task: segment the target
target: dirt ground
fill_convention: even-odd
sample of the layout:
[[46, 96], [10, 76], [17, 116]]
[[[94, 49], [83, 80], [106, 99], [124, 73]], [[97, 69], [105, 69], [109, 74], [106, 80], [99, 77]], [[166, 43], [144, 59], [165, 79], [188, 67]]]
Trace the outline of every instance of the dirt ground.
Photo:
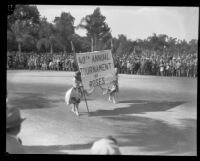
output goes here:
[[9, 102], [8, 106], [13, 106], [21, 109], [22, 117], [26, 118], [22, 125], [22, 129], [19, 135], [21, 138], [26, 149], [29, 153], [38, 154], [90, 154], [90, 149], [94, 141], [106, 136], [111, 135], [117, 139], [122, 154], [129, 155], [197, 155], [197, 78], [191, 78], [162, 77], [119, 74], [119, 82], [120, 92], [118, 96], [119, 104], [113, 104], [107, 101], [107, 97], [103, 95], [101, 89], [96, 89], [91, 96], [87, 97], [87, 101], [90, 113], [88, 115], [86, 106], [84, 100], [80, 104], [80, 116], [78, 117], [71, 112], [71, 108], [65, 105], [64, 98], [66, 91], [71, 87], [73, 72], [39, 71], [28, 71], [22, 70], [20, 71], [7, 71], [7, 85]]

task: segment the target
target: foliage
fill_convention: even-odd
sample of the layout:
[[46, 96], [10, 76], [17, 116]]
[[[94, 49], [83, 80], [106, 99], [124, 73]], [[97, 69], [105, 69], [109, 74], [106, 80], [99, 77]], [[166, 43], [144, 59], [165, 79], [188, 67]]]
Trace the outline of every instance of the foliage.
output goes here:
[[[103, 50], [112, 49], [113, 55], [122, 57], [124, 56], [126, 57], [131, 54], [137, 54], [137, 55], [148, 52], [149, 53], [156, 53], [162, 55], [166, 55], [170, 56], [176, 54], [176, 55], [187, 54], [192, 54], [197, 53], [198, 41], [194, 39], [189, 42], [182, 40], [163, 34], [158, 35], [154, 33], [145, 39], [143, 40], [139, 39], [133, 40], [128, 39], [126, 35], [121, 34], [117, 37], [112, 37], [111, 30], [106, 21], [106, 17], [101, 14], [100, 8], [96, 8], [92, 13], [82, 18], [79, 25], [75, 27], [74, 24], [75, 18], [68, 12], [62, 12], [60, 16], [55, 18], [53, 23], [48, 22], [45, 17], [41, 18], [39, 12], [35, 6], [29, 5], [16, 5], [13, 14], [7, 16], [7, 51], [21, 51], [48, 52], [63, 52], [72, 53], [72, 45], [74, 46], [75, 52], [87, 52], [91, 51], [92, 41], [93, 43], [93, 50]], [[87, 30], [87, 36], [81, 36], [76, 34], [75, 29], [81, 28]]]
[[55, 25], [56, 33], [56, 38], [59, 42], [62, 47], [64, 52], [72, 52], [71, 49], [71, 40], [73, 36], [75, 27], [74, 26], [74, 20], [75, 20], [73, 16], [72, 17], [70, 13], [62, 12], [60, 17], [55, 17], [54, 21]]
[[16, 5], [13, 14], [7, 16], [7, 29], [9, 30], [11, 28], [12, 24], [14, 24], [16, 20], [26, 21], [30, 24], [38, 24], [40, 20], [39, 18], [40, 16], [39, 11], [38, 11], [36, 6], [24, 5]]
[[104, 44], [108, 42], [109, 39], [111, 39], [110, 29], [105, 21], [106, 19], [106, 17], [101, 14], [100, 9], [101, 8], [96, 8], [93, 13], [93, 14], [88, 15], [82, 18], [82, 19], [79, 25], [78, 24], [78, 28], [81, 28], [86, 29], [87, 33], [87, 37], [93, 40], [94, 44], [94, 50], [102, 50], [106, 48], [107, 46], [102, 45], [104, 42]]
[[42, 18], [40, 24], [40, 26], [38, 32], [38, 40], [36, 45], [38, 50], [41, 51], [45, 52], [44, 51], [48, 52], [53, 53], [53, 48], [56, 41], [55, 30], [53, 26], [53, 24], [49, 23], [46, 18]]

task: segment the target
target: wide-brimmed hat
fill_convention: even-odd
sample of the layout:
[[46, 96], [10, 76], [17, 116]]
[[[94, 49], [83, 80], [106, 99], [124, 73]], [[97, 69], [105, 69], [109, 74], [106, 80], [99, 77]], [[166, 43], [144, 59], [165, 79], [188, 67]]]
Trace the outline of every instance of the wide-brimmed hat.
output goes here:
[[12, 128], [17, 126], [21, 124], [26, 118], [21, 118], [20, 112], [19, 109], [15, 108], [7, 108], [7, 112], [6, 123], [6, 128]]
[[102, 139], [93, 143], [93, 145], [91, 149], [91, 153], [93, 154], [100, 155], [119, 155], [121, 154], [117, 144], [116, 143], [113, 139], [105, 138]]

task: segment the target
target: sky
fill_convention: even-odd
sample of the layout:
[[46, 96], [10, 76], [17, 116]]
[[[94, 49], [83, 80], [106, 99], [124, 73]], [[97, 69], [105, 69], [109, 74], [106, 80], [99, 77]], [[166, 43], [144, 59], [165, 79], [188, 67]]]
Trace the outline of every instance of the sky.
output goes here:
[[[93, 5], [89, 6], [83, 5], [36, 5], [41, 17], [46, 17], [48, 22], [53, 22], [54, 18], [60, 16], [62, 12], [69, 12], [75, 19], [74, 25], [78, 25], [83, 17], [87, 15], [92, 14], [95, 8], [100, 7], [101, 14], [106, 17], [105, 21], [111, 29], [112, 36], [117, 38], [119, 34], [124, 34], [127, 38], [132, 40], [141, 39], [145, 39], [148, 37], [153, 35], [153, 33], [160, 34], [165, 34], [171, 37], [176, 38], [181, 40], [185, 39], [188, 43], [192, 39], [198, 39], [199, 17], [199, 7], [175, 7], [155, 6], [157, 7], [149, 6], [97, 6]], [[87, 31], [83, 29], [79, 29], [74, 31], [81, 36], [85, 36]]]

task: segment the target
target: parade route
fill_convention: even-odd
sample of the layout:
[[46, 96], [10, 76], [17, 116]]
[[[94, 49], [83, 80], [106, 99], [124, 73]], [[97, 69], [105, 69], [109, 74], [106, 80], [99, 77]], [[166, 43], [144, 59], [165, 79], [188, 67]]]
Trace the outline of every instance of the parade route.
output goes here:
[[13, 106], [21, 109], [21, 115], [27, 119], [23, 122], [21, 131], [19, 135], [27, 151], [34, 154], [90, 154], [90, 149], [94, 141], [106, 136], [111, 135], [117, 139], [121, 153], [127, 155], [197, 155], [197, 78], [158, 77], [154, 76], [144, 76], [119, 74], [119, 84], [120, 92], [118, 97], [119, 103], [115, 104], [110, 103], [100, 89], [96, 89], [92, 95], [87, 97], [87, 101], [90, 112], [88, 115], [86, 106], [83, 100], [79, 106], [80, 116], [78, 117], [71, 112], [71, 108], [66, 106], [64, 101], [65, 93], [72, 85], [72, 79], [74, 72], [58, 71], [47, 71], [9, 70], [7, 73], [7, 86], [9, 102], [8, 106]]

